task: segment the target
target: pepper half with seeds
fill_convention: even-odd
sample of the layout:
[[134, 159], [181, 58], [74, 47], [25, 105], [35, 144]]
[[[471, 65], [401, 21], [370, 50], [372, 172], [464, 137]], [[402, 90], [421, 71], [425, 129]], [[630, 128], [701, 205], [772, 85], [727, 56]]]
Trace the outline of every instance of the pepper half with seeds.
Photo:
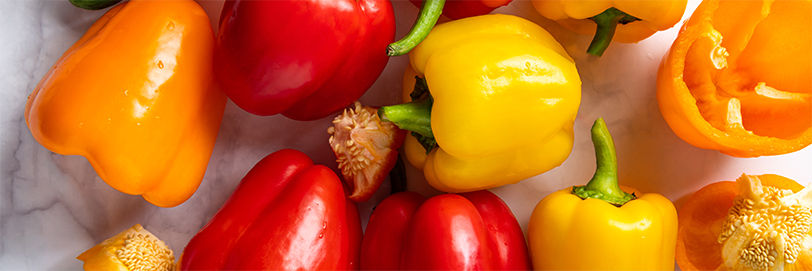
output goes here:
[[333, 125], [326, 130], [330, 134], [329, 143], [335, 155], [345, 184], [350, 192], [349, 198], [354, 201], [359, 202], [368, 200], [378, 188], [395, 165], [398, 157], [397, 149], [404, 143], [405, 131], [400, 129], [394, 124], [390, 122], [384, 122], [378, 117], [377, 108], [365, 106], [356, 101], [353, 108], [347, 108], [333, 120]]
[[108, 270], [131, 271], [171, 271], [176, 269], [172, 250], [162, 241], [148, 231], [143, 228], [139, 223], [132, 227], [110, 238], [80, 254], [77, 258], [85, 263], [83, 266], [84, 270]]
[[735, 182], [720, 182], [709, 185], [696, 192], [680, 210], [680, 225], [677, 252], [677, 262], [682, 270], [812, 270], [812, 186], [806, 188], [789, 179], [775, 175], [767, 175], [755, 176], [743, 175]]

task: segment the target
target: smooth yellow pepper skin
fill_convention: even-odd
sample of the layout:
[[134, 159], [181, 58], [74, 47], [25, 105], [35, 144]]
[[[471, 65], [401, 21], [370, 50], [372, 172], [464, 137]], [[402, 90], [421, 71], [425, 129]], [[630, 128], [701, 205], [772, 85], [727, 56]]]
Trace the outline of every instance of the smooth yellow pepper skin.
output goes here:
[[677, 213], [673, 204], [666, 198], [658, 194], [643, 194], [637, 197], [632, 189], [624, 189], [618, 185], [617, 166], [614, 144], [603, 120], [598, 119], [592, 129], [592, 136], [597, 156], [597, 171], [587, 185], [574, 187], [552, 193], [539, 202], [531, 215], [528, 227], [528, 242], [534, 269], [539, 270], [674, 270], [677, 230]]
[[618, 25], [613, 40], [626, 43], [638, 42], [652, 35], [658, 31], [669, 29], [680, 20], [686, 8], [687, 0], [593, 0], [583, 1], [561, 0], [532, 0], [532, 4], [541, 15], [556, 22], [572, 31], [582, 34], [594, 34], [596, 30], [596, 24], [588, 19], [613, 7], [641, 20], [623, 25]]
[[163, 1], [133, 0], [114, 7], [93, 24], [83, 37], [70, 47], [43, 78], [29, 97], [25, 111], [25, 119], [34, 138], [47, 149], [63, 155], [81, 155], [86, 157], [101, 178], [115, 189], [128, 194], [141, 195], [148, 201], [158, 206], [169, 207], [182, 203], [194, 193], [202, 179], [211, 154], [225, 106], [225, 96], [212, 86], [212, 55], [214, 38], [209, 19], [203, 9], [192, 0]]
[[569, 155], [573, 142], [573, 125], [580, 102], [580, 79], [573, 61], [558, 42], [547, 32], [536, 24], [515, 16], [494, 14], [465, 18], [436, 26], [424, 41], [409, 54], [412, 71], [407, 68], [405, 91], [410, 93], [414, 82], [413, 74], [424, 77], [434, 101], [431, 111], [431, 128], [439, 147], [432, 150], [424, 160], [425, 150], [411, 137], [405, 142], [407, 160], [418, 168], [422, 168], [428, 183], [438, 190], [449, 192], [465, 192], [490, 188], [517, 182], [544, 172], [561, 164]]
[[677, 214], [673, 205], [669, 200], [658, 194], [645, 194], [618, 208], [600, 199], [582, 199], [565, 189], [551, 194], [538, 203], [531, 217], [528, 229], [528, 236], [534, 269], [539, 270], [673, 270], [677, 228]]

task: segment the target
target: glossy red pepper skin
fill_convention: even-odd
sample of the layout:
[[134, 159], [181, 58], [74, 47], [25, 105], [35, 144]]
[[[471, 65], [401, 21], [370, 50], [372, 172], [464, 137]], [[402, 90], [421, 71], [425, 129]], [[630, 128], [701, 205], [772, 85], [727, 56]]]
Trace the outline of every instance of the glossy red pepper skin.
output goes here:
[[[487, 14], [499, 7], [509, 4], [512, 0], [446, 0], [442, 14], [449, 18], [454, 20], [469, 17]], [[418, 7], [422, 7], [423, 3], [421, 0], [409, 0]]]
[[427, 199], [413, 192], [404, 192], [392, 195], [377, 206], [370, 219], [363, 240], [361, 250], [361, 269], [366, 270], [396, 269], [405, 270], [430, 269], [439, 270], [527, 270], [531, 268], [526, 244], [521, 228], [508, 207], [495, 195], [486, 190], [461, 194], [444, 194]]
[[343, 108], [359, 98], [373, 84], [389, 60], [385, 53], [387, 45], [393, 41], [395, 28], [393, 11], [389, 0], [308, 0], [286, 1], [255, 1], [229, 0], [225, 4], [221, 14], [220, 26], [215, 49], [215, 60], [216, 78], [229, 98], [246, 111], [259, 115], [272, 115], [281, 113], [290, 118], [300, 120], [318, 119]]
[[298, 151], [288, 149], [278, 151], [261, 160], [245, 177], [230, 198], [212, 219], [188, 244], [184, 250], [180, 264], [180, 270], [329, 270], [358, 268], [361, 236], [360, 219], [355, 205], [346, 199], [339, 179], [329, 168], [313, 164], [309, 157]]

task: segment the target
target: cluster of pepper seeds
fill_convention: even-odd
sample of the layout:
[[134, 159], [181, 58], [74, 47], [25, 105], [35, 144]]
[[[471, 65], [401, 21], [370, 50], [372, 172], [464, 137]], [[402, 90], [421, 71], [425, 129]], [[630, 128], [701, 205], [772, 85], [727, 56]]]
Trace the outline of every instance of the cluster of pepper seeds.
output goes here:
[[123, 246], [116, 251], [116, 257], [131, 271], [175, 271], [174, 257], [172, 250], [162, 241], [144, 229], [140, 225], [136, 225], [133, 231], [128, 232], [125, 237]]
[[[742, 242], [735, 245], [739, 255], [730, 255], [738, 257], [738, 263], [754, 270], [772, 270], [776, 265], [793, 264], [798, 258], [805, 237], [812, 228], [812, 212], [810, 208], [799, 205], [788, 205], [783, 202], [782, 198], [792, 195], [792, 191], [779, 189], [771, 186], [762, 186], [755, 176], [742, 176], [750, 180], [739, 180], [739, 186], [745, 181], [748, 186], [756, 188], [752, 193], [743, 193], [735, 199], [733, 207], [729, 211], [724, 223], [718, 241], [723, 244], [727, 242]], [[752, 180], [759, 184], [750, 184]], [[783, 260], [776, 263], [776, 259]], [[723, 254], [723, 258], [728, 255]]]

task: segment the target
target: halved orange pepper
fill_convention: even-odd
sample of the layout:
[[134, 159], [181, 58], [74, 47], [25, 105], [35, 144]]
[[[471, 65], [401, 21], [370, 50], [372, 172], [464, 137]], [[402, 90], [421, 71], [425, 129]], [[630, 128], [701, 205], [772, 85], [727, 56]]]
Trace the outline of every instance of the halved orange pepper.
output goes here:
[[770, 0], [756, 1], [706, 0], [698, 8], [680, 32], [669, 53], [663, 60], [658, 77], [658, 97], [661, 113], [671, 128], [680, 138], [697, 147], [716, 150], [738, 157], [751, 157], [783, 154], [799, 150], [812, 143], [812, 41], [812, 1]]
[[[812, 270], [812, 233], [810, 226], [810, 189], [799, 192], [805, 187], [790, 179], [776, 175], [769, 174], [756, 176], [743, 175], [737, 182], [725, 181], [707, 185], [692, 195], [679, 210], [679, 224], [676, 255], [676, 260], [681, 270], [687, 271], [700, 270], [783, 270]], [[754, 257], [752, 251], [759, 251], [766, 257]], [[784, 197], [784, 201], [774, 201], [778, 194]], [[788, 248], [795, 245], [801, 245], [793, 252]], [[746, 195], [753, 191], [758, 191], [762, 195]], [[783, 206], [771, 206], [786, 202], [790, 203]], [[759, 269], [750, 265], [760, 265]], [[774, 230], [775, 236], [769, 237]], [[787, 199], [792, 197], [796, 198], [791, 201]], [[768, 263], [772, 256], [772, 264]]]
[[202, 180], [211, 155], [225, 106], [225, 96], [213, 87], [212, 61], [214, 38], [209, 19], [204, 10], [193, 0], [171, 1], [131, 0], [114, 7], [96, 21], [80, 39], [66, 51], [43, 78], [29, 97], [25, 110], [25, 119], [34, 138], [47, 149], [63, 155], [81, 155], [87, 158], [100, 177], [112, 187], [127, 194], [141, 195], [148, 201], [158, 206], [169, 207], [182, 203], [192, 195]]

